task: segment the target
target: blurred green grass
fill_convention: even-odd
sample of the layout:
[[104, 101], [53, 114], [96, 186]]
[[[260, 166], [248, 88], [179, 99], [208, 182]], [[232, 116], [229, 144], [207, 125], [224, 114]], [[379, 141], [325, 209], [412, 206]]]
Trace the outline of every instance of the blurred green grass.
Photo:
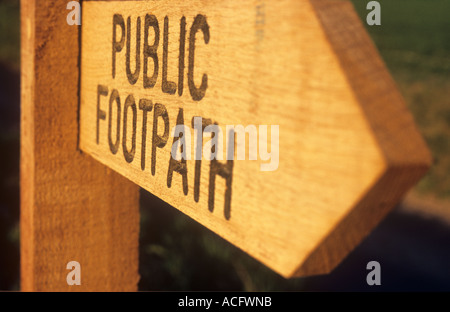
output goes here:
[[[431, 195], [442, 198], [450, 198], [450, 71], [450, 0], [380, 0], [381, 10], [381, 26], [369, 26], [365, 23], [367, 29], [373, 39], [406, 101], [419, 127], [433, 154], [434, 163], [429, 172], [415, 188], [419, 193]], [[366, 7], [367, 1], [351, 0], [364, 23], [367, 12]]]
[[11, 68], [15, 70], [19, 70], [20, 66], [20, 0], [1, 0], [0, 3], [0, 61], [6, 64]]
[[19, 87], [20, 49], [20, 39], [19, 0], [0, 0], [0, 7], [0, 165], [0, 201], [0, 290], [19, 290], [19, 284], [19, 188], [19, 144], [20, 139], [19, 126], [19, 97], [20, 91]]

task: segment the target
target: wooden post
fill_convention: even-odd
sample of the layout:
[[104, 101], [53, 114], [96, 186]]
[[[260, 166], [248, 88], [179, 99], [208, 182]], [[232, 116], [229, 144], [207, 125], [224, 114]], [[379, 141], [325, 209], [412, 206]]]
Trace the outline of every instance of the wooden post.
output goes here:
[[[138, 272], [139, 195], [137, 186], [94, 160], [79, 150], [78, 145], [80, 38], [80, 27], [66, 25], [66, 1], [54, 0], [21, 0], [22, 53], [21, 77], [22, 81], [21, 146], [21, 289], [28, 291], [136, 291], [139, 277]], [[81, 286], [69, 286], [65, 278], [70, 271], [65, 268], [70, 261], [78, 261], [81, 267]]]

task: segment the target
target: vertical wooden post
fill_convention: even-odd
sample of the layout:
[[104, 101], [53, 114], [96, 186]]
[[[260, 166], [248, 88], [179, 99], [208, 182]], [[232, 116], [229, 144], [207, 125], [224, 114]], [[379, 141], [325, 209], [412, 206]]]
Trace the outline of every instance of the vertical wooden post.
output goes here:
[[[54, 0], [21, 0], [22, 47], [21, 136], [21, 288], [25, 291], [137, 291], [138, 273], [139, 195], [137, 186], [84, 154], [78, 148], [78, 132], [80, 48], [80, 28], [66, 24], [66, 1]], [[81, 266], [81, 286], [69, 286], [65, 279], [70, 271], [65, 268], [69, 261], [78, 261]]]

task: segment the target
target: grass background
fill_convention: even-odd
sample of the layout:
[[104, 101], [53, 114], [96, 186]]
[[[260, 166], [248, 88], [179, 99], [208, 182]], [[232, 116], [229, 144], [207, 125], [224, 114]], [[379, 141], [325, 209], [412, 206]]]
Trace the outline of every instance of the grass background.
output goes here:
[[[361, 276], [353, 276], [354, 267], [368, 262], [361, 250], [368, 250], [374, 246], [377, 254], [400, 233], [389, 234], [381, 246], [374, 243], [375, 237], [386, 236], [390, 229], [407, 220], [409, 224], [424, 224], [395, 213], [385, 222], [330, 276], [285, 280], [222, 239], [145, 191], [141, 191], [141, 204], [140, 267], [141, 280], [138, 287], [142, 290], [310, 290], [347, 289], [366, 290], [364, 269]], [[366, 26], [411, 110], [420, 129], [433, 153], [434, 165], [427, 175], [415, 188], [417, 193], [443, 199], [450, 198], [450, 35], [450, 0], [381, 0], [381, 26]], [[18, 80], [20, 41], [19, 0], [0, 0], [0, 156], [1, 160], [0, 175], [0, 289], [19, 289], [19, 177], [19, 114], [19, 85], [9, 86], [6, 82]], [[399, 266], [393, 266], [392, 272], [404, 284], [394, 284], [406, 290], [411, 281], [407, 274], [400, 273]], [[351, 0], [364, 23], [367, 13], [365, 0]], [[441, 289], [450, 285], [434, 282], [439, 278], [430, 280], [431, 289]], [[353, 279], [361, 280], [361, 284], [342, 285]], [[433, 224], [432, 228], [448, 234], [448, 230]], [[435, 256], [450, 259], [445, 250]], [[431, 254], [424, 249], [418, 251], [424, 254]], [[412, 240], [413, 244], [421, 244], [418, 240]], [[417, 228], [411, 228], [412, 233], [418, 232]], [[423, 265], [423, 260], [418, 265]]]
[[[426, 193], [442, 198], [450, 198], [450, 78], [450, 1], [446, 0], [380, 0], [382, 21], [380, 26], [366, 26], [402, 93], [412, 113], [434, 156], [434, 164], [429, 173], [416, 187], [419, 192]], [[367, 9], [365, 8], [367, 1], [353, 0], [354, 5], [364, 22]]]
[[19, 0], [0, 0], [0, 62], [7, 64], [14, 70], [18, 71], [20, 67], [20, 9]]

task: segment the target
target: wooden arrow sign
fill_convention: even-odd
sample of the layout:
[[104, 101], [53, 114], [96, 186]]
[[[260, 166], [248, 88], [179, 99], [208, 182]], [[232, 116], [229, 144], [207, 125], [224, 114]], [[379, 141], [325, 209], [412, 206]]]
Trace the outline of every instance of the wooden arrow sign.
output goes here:
[[331, 270], [365, 237], [427, 170], [431, 162], [428, 149], [416, 129], [412, 118], [369, 37], [350, 3], [330, 0], [243, 1], [239, 0], [219, 1], [179, 0], [172, 1], [83, 1], [81, 71], [80, 145], [83, 151], [183, 212], [286, 277], [325, 273]]

